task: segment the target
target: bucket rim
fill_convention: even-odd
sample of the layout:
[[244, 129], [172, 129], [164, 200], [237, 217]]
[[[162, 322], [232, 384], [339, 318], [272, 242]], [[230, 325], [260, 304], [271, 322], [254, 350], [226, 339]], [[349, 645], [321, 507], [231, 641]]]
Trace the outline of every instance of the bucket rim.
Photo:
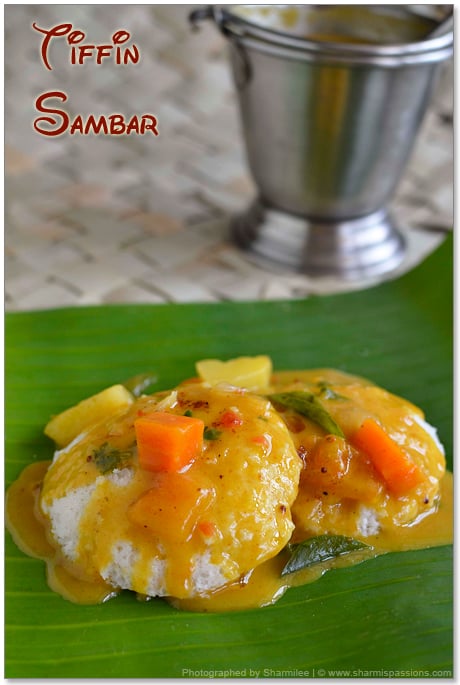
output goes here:
[[[317, 41], [306, 38], [297, 37], [270, 27], [264, 27], [235, 13], [231, 8], [242, 7], [255, 7], [259, 8], [264, 5], [247, 4], [215, 5], [210, 6], [212, 17], [217, 25], [227, 38], [246, 39], [254, 39], [273, 47], [289, 48], [293, 51], [331, 57], [336, 56], [347, 57], [367, 58], [371, 61], [378, 62], [380, 58], [403, 58], [405, 62], [409, 58], [423, 59], [424, 55], [428, 56], [429, 62], [436, 58], [433, 53], [439, 53], [439, 60], [446, 59], [453, 51], [454, 36], [453, 29], [436, 37], [417, 40], [403, 43], [399, 42], [390, 44], [355, 44], [326, 41]], [[396, 6], [410, 15], [409, 6], [402, 6]], [[292, 7], [292, 5], [276, 4], [269, 7]], [[375, 9], [379, 5], [369, 5]], [[386, 4], [382, 7], [392, 7]]]

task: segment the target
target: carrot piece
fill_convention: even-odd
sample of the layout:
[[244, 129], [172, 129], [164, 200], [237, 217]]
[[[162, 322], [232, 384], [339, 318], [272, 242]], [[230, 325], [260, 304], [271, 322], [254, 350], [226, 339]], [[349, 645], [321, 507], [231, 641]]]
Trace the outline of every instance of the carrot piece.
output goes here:
[[351, 442], [369, 456], [373, 465], [386, 484], [388, 489], [395, 495], [401, 495], [405, 494], [423, 481], [424, 477], [420, 469], [401, 448], [383, 429], [374, 419], [366, 419], [352, 437]]
[[234, 411], [230, 409], [223, 412], [217, 424], [226, 428], [231, 428], [243, 425], [243, 419]]
[[164, 472], [155, 474], [152, 480], [153, 487], [145, 492], [128, 507], [128, 519], [134, 524], [142, 528], [151, 535], [160, 537], [163, 541], [178, 544], [185, 541], [193, 532], [204, 513], [213, 502], [215, 494], [211, 484], [205, 478], [193, 476], [189, 473]]
[[204, 537], [208, 538], [214, 536], [216, 532], [216, 526], [213, 522], [204, 520], [206, 521], [201, 521], [198, 526], [199, 531], [203, 534]]
[[271, 436], [268, 434], [264, 434], [260, 435], [257, 435], [251, 438], [251, 442], [257, 445], [261, 445], [263, 449], [267, 451], [271, 451], [272, 442], [271, 440]]
[[155, 472], [159, 471], [174, 472], [182, 470], [192, 462], [200, 451], [203, 441], [204, 423], [201, 419], [164, 412], [153, 412], [137, 418], [134, 422], [138, 451], [139, 463], [140, 467], [146, 470]]

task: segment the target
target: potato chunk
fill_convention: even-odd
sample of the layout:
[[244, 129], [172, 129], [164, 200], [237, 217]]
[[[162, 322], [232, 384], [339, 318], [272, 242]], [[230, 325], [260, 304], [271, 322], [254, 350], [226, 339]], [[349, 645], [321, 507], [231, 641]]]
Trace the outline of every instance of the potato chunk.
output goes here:
[[87, 427], [100, 421], [117, 411], [128, 407], [133, 401], [133, 396], [122, 384], [116, 384], [86, 399], [53, 417], [46, 426], [44, 431], [47, 436], [54, 440], [58, 447], [62, 448], [68, 444]]
[[272, 363], [270, 357], [263, 355], [251, 357], [240, 357], [226, 361], [222, 361], [214, 359], [208, 359], [197, 362], [196, 367], [199, 376], [203, 380], [213, 385], [224, 382], [230, 383], [235, 386], [254, 390], [267, 387], [269, 383], [272, 371]]

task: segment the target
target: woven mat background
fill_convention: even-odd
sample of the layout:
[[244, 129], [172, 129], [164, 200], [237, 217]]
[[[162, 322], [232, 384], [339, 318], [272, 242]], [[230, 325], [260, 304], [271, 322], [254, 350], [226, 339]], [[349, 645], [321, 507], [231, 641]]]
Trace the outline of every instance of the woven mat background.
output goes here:
[[[204, 24], [198, 33], [191, 32], [187, 19], [192, 5], [10, 5], [5, 7], [5, 126], [6, 160], [5, 289], [7, 310], [120, 302], [176, 302], [287, 298], [360, 287], [330, 279], [314, 279], [299, 274], [279, 273], [255, 264], [227, 240], [228, 217], [246, 207], [255, 193], [245, 160], [237, 106], [223, 38], [212, 24]], [[445, 65], [405, 175], [392, 207], [407, 235], [410, 249], [401, 270], [408, 269], [437, 245], [453, 222], [453, 65]], [[160, 136], [64, 136], [46, 138], [33, 131], [34, 103], [40, 93], [63, 89], [69, 97], [66, 108], [70, 115], [152, 112], [158, 117]], [[87, 33], [87, 42], [106, 43], [116, 29], [128, 29], [141, 53], [140, 64], [120, 67], [113, 64], [70, 66], [68, 47], [63, 39], [56, 40], [49, 49], [54, 70], [48, 72], [39, 59], [40, 35], [31, 28], [34, 21], [44, 29], [67, 21]]]

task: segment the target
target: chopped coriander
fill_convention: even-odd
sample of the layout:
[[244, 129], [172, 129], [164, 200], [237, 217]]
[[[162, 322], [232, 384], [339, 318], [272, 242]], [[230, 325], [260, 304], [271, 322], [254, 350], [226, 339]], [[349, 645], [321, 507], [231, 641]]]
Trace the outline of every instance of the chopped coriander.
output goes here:
[[125, 467], [131, 460], [133, 455], [131, 450], [122, 450], [112, 447], [108, 442], [104, 442], [99, 448], [95, 449], [92, 455], [93, 461], [96, 466], [103, 475], [116, 469]]
[[192, 417], [193, 415], [192, 411], [189, 409], [187, 409], [184, 413], [183, 415], [187, 417]]
[[214, 428], [205, 427], [203, 436], [205, 440], [217, 440], [220, 436], [222, 432], [222, 431], [218, 430]]

